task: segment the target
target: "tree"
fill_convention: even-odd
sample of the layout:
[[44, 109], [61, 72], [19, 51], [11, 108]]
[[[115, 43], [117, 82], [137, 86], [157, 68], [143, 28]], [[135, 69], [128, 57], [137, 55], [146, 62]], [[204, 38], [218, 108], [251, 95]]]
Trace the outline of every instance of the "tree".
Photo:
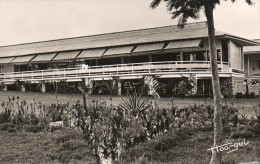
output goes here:
[[[187, 22], [188, 18], [198, 19], [201, 11], [204, 11], [207, 19], [208, 25], [208, 37], [210, 57], [212, 77], [212, 82], [214, 98], [214, 140], [213, 147], [217, 146], [222, 144], [222, 119], [221, 112], [222, 114], [221, 98], [220, 85], [218, 72], [217, 57], [216, 42], [215, 37], [214, 18], [213, 11], [216, 5], [220, 5], [221, 1], [222, 0], [153, 0], [149, 7], [155, 8], [163, 1], [167, 3], [167, 9], [172, 13], [172, 19], [179, 18], [178, 23], [178, 27], [183, 28]], [[221, 163], [221, 153], [216, 151], [217, 150], [212, 150], [212, 154], [211, 161], [212, 164], [217, 164]], [[253, 5], [252, 0], [244, 0], [250, 5]], [[232, 0], [230, 1], [234, 2], [237, 0]], [[228, 1], [224, 0], [222, 1]]]

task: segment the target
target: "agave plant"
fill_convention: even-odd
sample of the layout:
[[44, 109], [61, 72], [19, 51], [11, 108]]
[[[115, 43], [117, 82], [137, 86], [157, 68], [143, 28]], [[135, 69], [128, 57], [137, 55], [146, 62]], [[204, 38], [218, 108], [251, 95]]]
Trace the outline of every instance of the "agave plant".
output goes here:
[[120, 102], [119, 108], [121, 108], [130, 113], [135, 117], [137, 117], [147, 109], [150, 107], [150, 104], [148, 104], [148, 100], [146, 99], [141, 99], [141, 96], [139, 95], [136, 94], [138, 93], [134, 93], [131, 95], [126, 99], [122, 99], [121, 104]]

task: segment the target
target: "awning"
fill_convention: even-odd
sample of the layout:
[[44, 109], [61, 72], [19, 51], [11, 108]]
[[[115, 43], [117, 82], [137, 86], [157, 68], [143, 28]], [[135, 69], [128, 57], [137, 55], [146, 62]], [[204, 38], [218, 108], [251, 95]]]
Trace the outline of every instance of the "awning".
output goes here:
[[31, 62], [43, 62], [46, 61], [44, 62], [49, 61], [57, 54], [55, 53], [49, 53], [47, 54], [41, 54], [37, 55], [34, 59], [31, 60]]
[[129, 55], [132, 50], [134, 47], [135, 46], [125, 46], [121, 47], [113, 47], [108, 49], [103, 56], [116, 56], [114, 57], [120, 56], [124, 56]]
[[78, 55], [80, 51], [69, 51], [67, 52], [62, 52], [58, 53], [58, 54], [54, 59], [53, 57], [52, 61], [55, 60], [55, 61], [60, 60], [72, 60]]
[[174, 41], [170, 42], [164, 49], [173, 49], [188, 48], [195, 48], [199, 47], [199, 45], [201, 41], [201, 39], [198, 39], [194, 40], [190, 40]]
[[31, 55], [29, 56], [21, 56], [17, 57], [9, 63], [27, 63], [36, 55]]
[[6, 58], [0, 58], [0, 64], [6, 64], [12, 61], [15, 57], [10, 57]]
[[106, 49], [92, 49], [88, 50], [84, 50], [78, 57], [75, 58], [79, 58], [94, 59], [101, 58], [102, 54], [104, 53]]
[[146, 44], [138, 45], [137, 48], [132, 52], [144, 52], [151, 51], [162, 50], [165, 43], [152, 43], [150, 44]]

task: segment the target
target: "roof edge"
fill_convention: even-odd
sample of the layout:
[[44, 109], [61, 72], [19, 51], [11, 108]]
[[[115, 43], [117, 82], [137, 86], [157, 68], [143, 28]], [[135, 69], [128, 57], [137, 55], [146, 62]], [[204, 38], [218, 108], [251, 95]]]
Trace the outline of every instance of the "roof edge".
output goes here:
[[[179, 25], [170, 25], [166, 26], [162, 26], [147, 28], [138, 29], [121, 31], [115, 32], [102, 33], [98, 34], [89, 35], [74, 37], [63, 38], [57, 39], [46, 40], [33, 42], [22, 43], [18, 44], [14, 44], [2, 46], [0, 46], [0, 48], [7, 47], [23, 45], [39, 43], [47, 42], [58, 41], [64, 40], [75, 39], [87, 37], [99, 36], [113, 34], [118, 34], [128, 32], [140, 31], [145, 30], [157, 29], [171, 27], [176, 27]], [[186, 24], [185, 26], [194, 24], [207, 23], [207, 21], [201, 21], [199, 22], [194, 22]]]

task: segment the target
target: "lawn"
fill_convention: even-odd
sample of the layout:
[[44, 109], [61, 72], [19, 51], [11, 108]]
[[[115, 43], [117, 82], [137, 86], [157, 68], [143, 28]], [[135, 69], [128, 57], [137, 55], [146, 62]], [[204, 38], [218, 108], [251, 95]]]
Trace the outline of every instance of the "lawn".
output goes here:
[[[42, 104], [49, 105], [53, 103], [55, 104], [56, 102], [56, 98], [54, 93], [50, 93], [30, 92], [13, 92], [15, 91], [1, 92], [0, 90], [0, 102], [9, 100], [8, 99], [8, 97], [17, 96], [19, 96], [21, 100], [25, 100], [28, 102], [33, 102], [34, 99], [37, 102], [41, 102]], [[187, 98], [173, 97], [175, 98], [167, 97], [162, 97], [159, 101], [159, 106], [162, 108], [171, 108], [173, 103], [179, 108], [185, 107], [185, 106], [202, 103], [213, 103], [213, 99], [211, 98]], [[229, 106], [232, 105], [237, 108], [243, 113], [244, 112], [249, 115], [252, 113], [248, 112], [252, 107], [253, 104], [258, 104], [260, 103], [260, 99], [259, 98], [255, 98], [237, 99], [228, 98], [226, 99], [222, 99], [222, 104], [227, 103]], [[77, 100], [82, 100], [82, 95], [80, 94], [58, 94], [58, 102], [61, 103], [65, 103], [70, 102], [68, 103], [73, 104], [77, 102]], [[106, 95], [90, 95], [87, 100], [90, 104], [92, 100], [105, 101], [108, 103], [106, 104], [111, 104], [110, 96]], [[113, 105], [118, 105], [125, 96], [113, 96], [112, 101]], [[151, 101], [154, 99], [151, 97], [144, 97]]]
[[27, 132], [12, 132], [0, 131], [0, 163], [55, 163], [68, 162], [68, 161], [76, 163], [95, 163], [95, 159], [92, 152], [88, 146], [82, 138], [82, 134], [77, 130], [64, 129], [60, 131], [55, 131], [54, 133], [46, 132], [33, 133]]
[[[3, 163], [91, 163], [95, 163], [95, 159], [87, 144], [85, 143], [79, 130], [66, 129], [62, 129], [52, 132], [41, 132], [37, 133], [21, 132], [14, 132], [12, 133], [4, 131], [0, 132], [0, 162]], [[117, 163], [155, 163], [179, 164], [183, 163], [188, 164], [205, 164], [209, 162], [211, 156], [211, 152], [206, 150], [210, 148], [213, 141], [213, 135], [212, 128], [200, 128], [198, 129], [184, 129], [171, 132], [165, 135], [158, 136], [151, 140], [138, 145], [123, 152], [120, 159]], [[238, 148], [238, 150], [231, 153], [223, 152], [224, 164], [230, 164], [244, 162], [260, 161], [260, 143], [258, 139], [260, 136], [259, 126], [247, 130], [247, 132], [240, 133], [235, 140], [239, 137], [245, 137], [247, 142], [249, 141], [249, 144]], [[225, 129], [225, 137], [228, 138], [231, 133], [236, 133], [237, 129], [231, 127]]]

